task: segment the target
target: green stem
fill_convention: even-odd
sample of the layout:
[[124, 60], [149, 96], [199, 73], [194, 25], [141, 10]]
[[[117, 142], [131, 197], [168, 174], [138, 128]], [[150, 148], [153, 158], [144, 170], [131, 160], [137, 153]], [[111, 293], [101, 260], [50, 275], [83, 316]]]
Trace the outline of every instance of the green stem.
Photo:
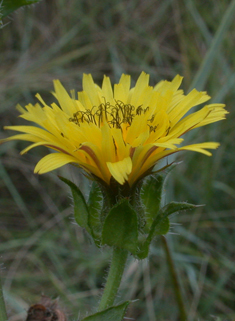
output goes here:
[[161, 236], [163, 244], [163, 248], [164, 248], [170, 272], [172, 278], [175, 295], [179, 310], [180, 316], [180, 321], [185, 321], [187, 320], [187, 316], [185, 308], [182, 294], [178, 279], [172, 256], [166, 238], [163, 236]]
[[113, 255], [107, 280], [105, 287], [99, 306], [98, 311], [104, 310], [105, 309], [113, 305], [119, 286], [120, 285], [128, 254], [126, 250], [118, 248], [113, 248]]
[[5, 304], [3, 294], [1, 282], [1, 278], [0, 280], [0, 321], [7, 321], [7, 316]]

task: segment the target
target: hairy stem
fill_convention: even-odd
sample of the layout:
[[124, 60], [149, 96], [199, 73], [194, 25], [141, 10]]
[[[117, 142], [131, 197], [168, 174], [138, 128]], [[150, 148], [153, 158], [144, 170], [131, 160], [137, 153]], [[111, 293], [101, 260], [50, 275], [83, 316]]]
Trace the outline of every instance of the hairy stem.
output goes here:
[[166, 238], [163, 236], [161, 236], [164, 250], [165, 252], [168, 265], [170, 273], [172, 278], [175, 295], [176, 300], [178, 305], [180, 316], [180, 321], [185, 321], [187, 320], [187, 316], [185, 308], [182, 294], [176, 271], [171, 253]]
[[128, 254], [126, 250], [118, 248], [113, 248], [113, 255], [107, 280], [101, 300], [99, 306], [98, 310], [100, 311], [105, 309], [113, 305], [115, 299], [118, 291], [119, 285], [120, 285], [125, 266]]

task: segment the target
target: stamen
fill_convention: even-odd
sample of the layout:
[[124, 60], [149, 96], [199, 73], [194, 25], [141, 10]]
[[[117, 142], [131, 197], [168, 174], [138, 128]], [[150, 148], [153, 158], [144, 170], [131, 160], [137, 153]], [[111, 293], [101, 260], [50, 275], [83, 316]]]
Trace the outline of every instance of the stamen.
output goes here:
[[169, 134], [171, 127], [170, 125], [166, 131], [165, 137], [166, 136]]
[[[81, 123], [93, 123], [100, 127], [105, 120], [108, 123], [110, 127], [122, 129], [122, 124], [127, 124], [127, 128], [131, 126], [132, 123], [135, 116], [139, 116], [144, 114], [149, 111], [149, 107], [143, 108], [141, 105], [136, 108], [130, 104], [126, 104], [119, 100], [115, 101], [115, 105], [112, 105], [104, 99], [104, 102], [98, 106], [93, 106], [92, 109], [88, 109], [85, 111], [78, 111], [72, 115], [74, 116], [68, 119], [70, 122], [74, 122], [76, 125], [80, 126]], [[151, 132], [156, 130], [157, 126], [148, 125]], [[151, 124], [154, 120], [155, 115], [152, 115], [151, 119], [148, 120]]]
[[152, 126], [148, 124], [146, 125], [148, 125], [150, 129], [150, 133], [153, 132], [155, 132], [158, 126], [159, 125], [153, 126]]
[[115, 141], [113, 137], [113, 142], [115, 150], [115, 153], [117, 157], [117, 146]]
[[155, 114], [153, 115], [152, 116], [150, 119], [147, 120], [151, 123], [153, 122], [155, 118]]

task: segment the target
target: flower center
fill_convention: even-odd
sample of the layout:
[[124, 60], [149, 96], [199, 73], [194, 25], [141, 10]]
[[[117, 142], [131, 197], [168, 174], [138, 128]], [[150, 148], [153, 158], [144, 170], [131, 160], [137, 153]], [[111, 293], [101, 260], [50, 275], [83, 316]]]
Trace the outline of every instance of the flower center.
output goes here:
[[[136, 107], [130, 104], [126, 104], [121, 101], [116, 101], [115, 105], [110, 104], [110, 103], [105, 101], [105, 103], [103, 103], [97, 107], [93, 105], [92, 109], [88, 109], [84, 111], [78, 111], [68, 120], [80, 126], [81, 123], [93, 123], [100, 127], [105, 120], [109, 125], [110, 127], [117, 128], [121, 129], [122, 124], [126, 124], [129, 126], [131, 125], [133, 120], [136, 115], [141, 115], [146, 113], [149, 109], [149, 107], [144, 108], [141, 106]], [[148, 121], [153, 122], [154, 116]], [[150, 132], [152, 127], [154, 127], [150, 125]]]

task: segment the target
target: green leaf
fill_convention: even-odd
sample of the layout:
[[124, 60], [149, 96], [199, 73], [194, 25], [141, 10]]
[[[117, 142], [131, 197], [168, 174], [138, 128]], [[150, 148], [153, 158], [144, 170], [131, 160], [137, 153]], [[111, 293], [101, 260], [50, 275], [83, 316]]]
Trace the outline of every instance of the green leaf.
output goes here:
[[97, 246], [100, 246], [101, 241], [102, 225], [100, 219], [100, 215], [102, 207], [102, 194], [100, 189], [97, 183], [93, 182], [89, 196], [88, 203], [88, 213], [89, 211], [88, 220], [88, 224], [91, 230], [92, 236]]
[[155, 175], [157, 176], [151, 176], [147, 179], [142, 188], [141, 193], [141, 197], [146, 210], [146, 228], [150, 228], [154, 219], [158, 214], [160, 206], [161, 201], [162, 189], [164, 181], [164, 180], [163, 176], [159, 175]]
[[131, 301], [127, 301], [117, 306], [113, 306], [100, 312], [96, 313], [81, 320], [82, 321], [122, 321], [125, 314], [127, 308]]
[[85, 199], [83, 195], [77, 186], [69, 180], [59, 176], [60, 180], [67, 184], [71, 189], [72, 194], [74, 202], [74, 216], [76, 221], [78, 225], [86, 229], [88, 233], [92, 234], [91, 233], [88, 223], [88, 218], [89, 214], [87, 205]]
[[168, 233], [170, 225], [169, 218], [167, 217], [163, 219], [162, 219], [156, 227], [155, 229], [154, 236], [157, 235], [164, 235]]
[[164, 223], [164, 221], [169, 218], [167, 217], [172, 214], [183, 210], [190, 209], [190, 210], [195, 208], [199, 206], [184, 202], [171, 202], [162, 208], [159, 212], [157, 216], [154, 220], [151, 227], [149, 234], [146, 240], [139, 244], [139, 250], [137, 254], [136, 254], [139, 259], [143, 259], [147, 257], [148, 256], [149, 248], [150, 245], [152, 240], [156, 234], [167, 234], [165, 233], [161, 233], [164, 231], [164, 227], [162, 231], [161, 228], [165, 226], [163, 225], [168, 223]]
[[200, 207], [203, 205], [196, 205], [185, 202], [171, 202], [165, 206], [159, 211], [159, 215], [164, 215], [162, 216], [166, 217], [174, 213], [179, 212], [183, 210], [190, 210], [194, 209], [198, 207]]
[[133, 207], [129, 204], [128, 199], [123, 199], [111, 209], [105, 220], [102, 233], [102, 243], [111, 246], [113, 246], [125, 249], [135, 254], [137, 248], [138, 242], [138, 226], [137, 215]]
[[177, 212], [188, 209], [193, 209], [197, 207], [196, 205], [184, 202], [171, 202], [165, 206], [160, 210], [158, 215], [155, 219], [151, 227], [149, 234], [147, 238], [147, 242], [148, 241], [150, 245], [150, 243], [155, 234], [155, 232], [159, 225], [170, 215]]
[[23, 6], [34, 4], [40, 1], [38, 0], [3, 0], [0, 9], [0, 11], [2, 18], [8, 15], [14, 11], [18, 9]]
[[135, 253], [136, 258], [141, 260], [147, 258], [149, 253], [149, 249], [150, 243], [145, 239], [143, 240], [141, 240], [138, 245], [138, 252]]

